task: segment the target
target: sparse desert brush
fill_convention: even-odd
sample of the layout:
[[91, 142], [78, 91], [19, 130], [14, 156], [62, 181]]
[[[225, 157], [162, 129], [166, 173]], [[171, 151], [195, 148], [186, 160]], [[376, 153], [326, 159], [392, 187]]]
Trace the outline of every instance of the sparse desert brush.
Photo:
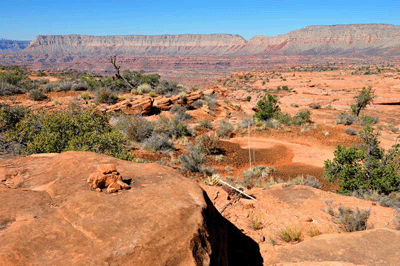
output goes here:
[[100, 88], [95, 92], [96, 96], [96, 101], [99, 103], [115, 104], [118, 100], [118, 96], [113, 93], [110, 89], [106, 88]]
[[83, 91], [88, 90], [88, 88], [86, 84], [81, 82], [80, 83], [76, 83], [72, 85], [71, 90], [76, 91]]
[[168, 136], [164, 134], [159, 134], [155, 132], [153, 132], [151, 136], [143, 141], [144, 147], [146, 149], [152, 151], [161, 151], [166, 152], [171, 150], [174, 149], [174, 144], [170, 141]]
[[174, 115], [179, 121], [183, 121], [192, 119], [192, 116], [186, 113], [186, 110], [188, 110], [184, 107], [179, 105], [174, 105], [170, 110], [169, 109], [170, 113], [174, 114]]
[[400, 130], [392, 124], [387, 124], [386, 126], [388, 130], [394, 133], [396, 133]]
[[355, 129], [350, 128], [346, 128], [345, 131], [347, 134], [352, 135], [357, 135], [357, 133]]
[[86, 93], [82, 93], [81, 92], [80, 97], [85, 100], [89, 100], [93, 98], [92, 97], [89, 93], [85, 92]]
[[140, 116], [135, 116], [131, 117], [123, 115], [122, 115], [118, 117], [117, 118], [117, 127], [122, 130], [127, 137], [129, 139], [134, 141], [141, 142], [150, 137], [152, 134], [154, 128], [153, 124], [149, 121]]
[[238, 124], [238, 128], [246, 128], [250, 126], [252, 126], [256, 124], [254, 120], [252, 119], [244, 119]]
[[152, 91], [148, 93], [148, 96], [153, 97], [153, 98], [159, 96], [153, 91]]
[[29, 98], [35, 101], [41, 101], [46, 99], [47, 98], [44, 92], [40, 89], [34, 89], [29, 92]]
[[228, 121], [224, 120], [221, 120], [218, 128], [216, 132], [220, 138], [229, 138], [232, 136], [234, 128], [232, 124]]
[[250, 217], [251, 226], [253, 230], [258, 230], [262, 228], [263, 226], [262, 224], [261, 213], [258, 213], [256, 216], [255, 214]]
[[179, 157], [180, 162], [181, 160], [183, 170], [191, 172], [201, 172], [202, 170], [202, 164], [204, 163], [205, 159], [205, 154], [199, 149], [195, 147], [191, 147], [188, 154], [181, 154]]
[[322, 234], [322, 232], [314, 225], [312, 225], [308, 230], [308, 234], [312, 237], [314, 237]]
[[198, 137], [196, 141], [198, 146], [200, 150], [207, 154], [212, 154], [217, 152], [218, 151], [219, 143], [219, 137], [214, 133], [210, 134], [204, 134]]
[[221, 186], [221, 183], [219, 181], [220, 177], [221, 179], [220, 175], [216, 174], [212, 174], [214, 175], [208, 177], [204, 180], [204, 184], [210, 186]]
[[360, 125], [364, 126], [371, 125], [378, 123], [379, 119], [379, 117], [378, 116], [362, 115], [363, 116], [359, 117], [358, 121]]
[[275, 168], [274, 168], [270, 166], [266, 167], [267, 166], [256, 166], [253, 168], [251, 168], [242, 172], [242, 179], [239, 181], [240, 185], [248, 189], [250, 189], [255, 186], [262, 186], [262, 184], [266, 182], [267, 178], [270, 177], [271, 173], [275, 172]]
[[152, 87], [149, 84], [145, 83], [143, 84], [142, 84], [139, 86], [137, 88], [138, 93], [141, 94], [148, 93], [152, 91]]
[[303, 175], [299, 175], [301, 176], [298, 176], [294, 179], [290, 181], [291, 184], [298, 185], [304, 185], [320, 189], [322, 186], [322, 185], [319, 181], [319, 180], [312, 176], [308, 175], [307, 174], [305, 178]]
[[158, 119], [154, 124], [154, 131], [160, 134], [164, 134], [168, 135], [168, 136], [176, 139], [182, 136], [188, 136], [192, 135], [192, 134], [187, 125], [182, 122], [178, 117], [174, 115], [171, 119], [167, 118], [166, 116], [160, 115]]
[[357, 119], [352, 115], [347, 113], [347, 112], [343, 112], [337, 117], [336, 122], [338, 124], [350, 125]]
[[201, 120], [199, 122], [199, 127], [201, 128], [208, 129], [212, 129], [213, 127], [211, 123], [210, 119], [206, 118], [207, 119]]
[[301, 229], [297, 226], [291, 225], [293, 226], [287, 226], [283, 228], [279, 229], [277, 233], [280, 239], [288, 243], [293, 242], [298, 242], [302, 241], [304, 237], [303, 236]]
[[321, 109], [321, 105], [318, 103], [312, 103], [310, 106], [311, 109]]
[[293, 124], [298, 125], [302, 125], [307, 123], [311, 123], [311, 111], [309, 110], [304, 109], [297, 113], [296, 116], [293, 117], [292, 122]]

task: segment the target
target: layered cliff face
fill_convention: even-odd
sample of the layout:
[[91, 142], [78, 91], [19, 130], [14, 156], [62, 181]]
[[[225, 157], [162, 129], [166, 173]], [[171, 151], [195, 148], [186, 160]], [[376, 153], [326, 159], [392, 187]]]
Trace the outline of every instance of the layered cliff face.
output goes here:
[[18, 52], [24, 49], [29, 46], [30, 42], [31, 41], [23, 41], [5, 40], [0, 40], [0, 53], [11, 53]]
[[352, 54], [375, 55], [400, 55], [400, 26], [381, 24], [356, 24], [354, 25], [311, 26], [273, 37], [255, 36], [247, 42], [244, 38], [238, 35], [219, 34], [203, 35], [188, 34], [180, 35], [165, 35], [151, 36], [143, 35], [109, 36], [63, 35], [40, 35], [23, 51], [33, 54], [69, 54], [73, 55], [88, 54], [105, 54], [112, 53], [136, 55], [148, 55], [152, 56], [161, 55], [171, 56], [182, 55], [194, 56], [223, 55], [233, 56], [274, 54], [285, 55], [345, 55]]
[[249, 41], [249, 45], [258, 48], [263, 48], [265, 53], [271, 53], [278, 52], [284, 55], [292, 55], [296, 54], [305, 55], [344, 55], [354, 53], [361, 53], [365, 55], [400, 55], [400, 26], [389, 25], [385, 24], [356, 24], [354, 25], [311, 26], [298, 30], [292, 31], [284, 35], [279, 35], [275, 37], [255, 36]]
[[96, 36], [74, 35], [41, 35], [36, 38], [25, 51], [32, 53], [61, 53], [76, 54], [99, 53], [114, 53], [127, 54], [150, 55], [209, 55], [232, 54], [246, 46], [246, 40], [242, 37], [238, 35], [219, 34], [205, 35], [183, 34], [185, 35], [156, 35], [152, 36], [142, 35], [112, 36]]

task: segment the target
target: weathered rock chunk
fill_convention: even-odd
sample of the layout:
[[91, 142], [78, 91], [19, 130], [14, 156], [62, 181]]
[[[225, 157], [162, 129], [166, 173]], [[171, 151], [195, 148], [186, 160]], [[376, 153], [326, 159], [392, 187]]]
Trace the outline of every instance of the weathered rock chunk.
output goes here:
[[115, 164], [104, 164], [98, 166], [97, 171], [91, 174], [87, 180], [87, 181], [91, 187], [99, 191], [104, 188], [107, 188], [107, 193], [112, 193], [122, 189], [128, 189], [131, 187], [122, 181], [122, 177], [120, 175], [117, 171]]

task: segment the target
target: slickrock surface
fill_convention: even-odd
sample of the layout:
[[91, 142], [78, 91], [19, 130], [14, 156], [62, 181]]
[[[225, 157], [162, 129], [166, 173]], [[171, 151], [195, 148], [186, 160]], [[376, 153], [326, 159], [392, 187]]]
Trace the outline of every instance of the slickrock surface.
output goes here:
[[[88, 152], [67, 152], [60, 154], [44, 154], [5, 160], [0, 160], [0, 199], [2, 204], [0, 208], [0, 265], [191, 265], [262, 265], [262, 259], [257, 244], [241, 232], [218, 213], [204, 192], [196, 183], [181, 176], [174, 170], [154, 164], [138, 164]], [[88, 186], [86, 178], [102, 164], [114, 164], [126, 183], [130, 183], [131, 189], [112, 194], [96, 191]]]

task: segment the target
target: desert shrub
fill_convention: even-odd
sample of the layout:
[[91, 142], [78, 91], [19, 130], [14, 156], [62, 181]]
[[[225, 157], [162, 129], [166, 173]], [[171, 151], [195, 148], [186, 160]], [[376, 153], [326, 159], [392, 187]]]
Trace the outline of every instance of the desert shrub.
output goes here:
[[176, 116], [174, 116], [170, 119], [162, 115], [161, 115], [155, 123], [154, 126], [154, 131], [160, 134], [165, 134], [169, 136], [170, 137], [177, 138], [183, 136], [187, 136], [191, 135], [191, 133], [188, 128], [186, 124], [182, 123]]
[[353, 192], [352, 195], [353, 196], [361, 199], [378, 202], [381, 206], [386, 207], [391, 207], [396, 209], [400, 209], [400, 192], [396, 191], [391, 193], [387, 195], [371, 190], [367, 191], [359, 189], [359, 190]]
[[183, 91], [187, 90], [186, 89], [175, 82], [171, 82], [167, 81], [163, 80], [165, 81], [161, 81], [155, 88], [155, 92], [158, 94], [163, 95], [176, 95]]
[[93, 110], [88, 110], [80, 114], [69, 112], [33, 113], [29, 113], [20, 121], [16, 124], [15, 128], [7, 132], [4, 137], [6, 141], [19, 143], [24, 147], [20, 152], [24, 154], [43, 153], [56, 153], [73, 150], [78, 151], [92, 151], [109, 155], [123, 159], [131, 159], [132, 155], [125, 149], [126, 140], [119, 132], [114, 130], [108, 122], [109, 116]]
[[174, 149], [174, 144], [170, 141], [168, 136], [165, 134], [159, 134], [155, 132], [153, 132], [151, 136], [143, 141], [143, 142], [145, 149], [153, 151], [168, 151]]
[[252, 225], [253, 230], [258, 230], [262, 228], [263, 227], [261, 219], [261, 214], [259, 213], [258, 215], [254, 215], [250, 217], [251, 227]]
[[217, 97], [217, 96], [213, 94], [214, 95], [208, 95], [204, 97], [204, 102], [208, 107], [211, 111], [215, 111], [217, 106], [218, 106], [218, 101], [216, 97]]
[[110, 89], [106, 88], [100, 88], [95, 92], [96, 96], [96, 101], [99, 103], [115, 104], [118, 100], [118, 96], [115, 95]]
[[24, 78], [24, 76], [20, 71], [16, 71], [10, 70], [4, 73], [0, 73], [0, 83], [6, 83], [17, 86]]
[[329, 207], [327, 212], [331, 215], [334, 220], [334, 222], [339, 223], [343, 231], [347, 232], [351, 232], [360, 231], [366, 230], [367, 226], [367, 221], [370, 215], [370, 210], [360, 210], [356, 207], [355, 211], [350, 208], [339, 206], [337, 212], [335, 212], [331, 205], [328, 203]]
[[275, 171], [274, 167], [268, 166], [270, 167], [260, 166], [256, 166], [254, 167], [249, 169], [242, 172], [242, 179], [237, 182], [243, 187], [250, 189], [255, 186], [262, 186], [262, 184], [266, 182], [267, 178], [271, 176], [269, 175]]
[[128, 139], [133, 140], [138, 142], [142, 142], [143, 141], [151, 136], [154, 128], [152, 123], [149, 121], [140, 116], [136, 116], [130, 117], [123, 115], [122, 115], [118, 117], [117, 127], [122, 130], [127, 137]]
[[204, 163], [205, 159], [205, 154], [199, 149], [195, 147], [191, 147], [189, 150], [189, 154], [180, 154], [179, 159], [182, 164], [182, 168], [184, 171], [195, 172], [202, 172], [202, 164]]
[[179, 121], [183, 121], [192, 119], [192, 116], [186, 113], [186, 108], [182, 106], [178, 105], [174, 105], [170, 110], [171, 113], [174, 114]]
[[139, 86], [138, 86], [137, 90], [139, 94], [141, 94], [148, 93], [152, 91], [152, 87], [149, 84], [145, 83], [143, 84], [142, 84]]
[[89, 93], [85, 92], [86, 93], [81, 93], [80, 96], [81, 98], [87, 101], [88, 100], [92, 99], [92, 97]]
[[39, 79], [41, 80], [37, 80], [35, 81], [42, 85], [47, 84], [50, 82], [49, 79]]
[[352, 114], [358, 117], [362, 109], [364, 109], [372, 100], [374, 96], [373, 95], [372, 88], [370, 87], [367, 88], [363, 87], [360, 92], [356, 97], [355, 95], [356, 100], [356, 104], [351, 105], [351, 108]]
[[255, 125], [255, 121], [252, 119], [244, 119], [239, 123], [238, 128], [248, 128], [246, 127], [251, 126]]
[[217, 152], [218, 151], [219, 143], [219, 138], [215, 133], [213, 134], [204, 134], [198, 137], [197, 140], [197, 145], [199, 149], [203, 152], [207, 154], [212, 154]]
[[303, 240], [303, 236], [301, 231], [298, 227], [294, 226], [287, 226], [284, 228], [282, 228], [277, 231], [279, 232], [277, 232], [280, 239], [288, 243], [291, 242], [299, 242]]
[[277, 119], [272, 118], [262, 122], [262, 129], [271, 128], [275, 129], [279, 129], [281, 125], [281, 122]]
[[282, 110], [280, 108], [277, 104], [277, 100], [275, 96], [268, 94], [266, 99], [264, 95], [263, 99], [257, 102], [257, 106], [259, 110], [258, 112], [254, 114], [254, 118], [260, 121], [264, 121], [274, 117]]
[[48, 83], [44, 86], [43, 90], [47, 92], [54, 91], [58, 90], [59, 89], [55, 89], [59, 86], [59, 83], [57, 82], [51, 82], [53, 83]]
[[43, 91], [40, 89], [34, 89], [29, 92], [29, 98], [36, 101], [41, 101], [47, 98]]
[[204, 105], [204, 101], [200, 99], [198, 100], [197, 100], [194, 102], [192, 104], [193, 107], [200, 108]]
[[363, 126], [372, 125], [378, 123], [379, 119], [379, 117], [377, 116], [362, 115], [358, 120], [359, 124]]
[[311, 123], [311, 117], [310, 119], [311, 113], [311, 111], [309, 110], [302, 110], [296, 114], [297, 115], [293, 117], [292, 123], [296, 125], [302, 125], [307, 123]]
[[308, 234], [312, 237], [314, 237], [322, 234], [322, 232], [314, 225], [310, 227], [308, 231]]
[[234, 127], [233, 126], [231, 123], [225, 120], [221, 120], [218, 128], [216, 132], [219, 137], [222, 138], [230, 138], [233, 132]]
[[199, 123], [199, 127], [207, 129], [212, 129], [213, 127], [210, 120], [207, 118], [208, 119], [200, 120]]
[[310, 105], [310, 108], [313, 109], [321, 109], [321, 105], [318, 103], [314, 103]]
[[392, 124], [387, 124], [386, 126], [388, 130], [394, 133], [396, 133], [400, 130]]
[[0, 96], [8, 95], [21, 94], [25, 92], [26, 91], [19, 87], [18, 86], [7, 83], [0, 83]]
[[357, 190], [374, 190], [380, 193], [387, 194], [396, 191], [400, 188], [400, 178], [399, 167], [397, 162], [399, 158], [399, 145], [394, 145], [387, 151], [379, 147], [378, 134], [373, 132], [373, 128], [367, 125], [359, 134], [362, 140], [362, 145], [359, 147], [353, 147], [347, 148], [338, 144], [335, 151], [333, 160], [325, 160], [324, 173], [325, 177], [331, 181], [337, 181], [340, 188], [338, 192], [349, 194]]
[[77, 84], [73, 84], [71, 88], [71, 90], [76, 91], [83, 91], [88, 90], [88, 86], [84, 83], [75, 83]]
[[353, 115], [346, 113], [348, 112], [343, 112], [337, 117], [336, 122], [338, 124], [350, 125], [355, 121], [355, 117]]
[[73, 83], [68, 81], [63, 81], [65, 82], [61, 82], [58, 87], [58, 91], [70, 91], [72, 88], [74, 84]]
[[299, 176], [298, 176], [294, 179], [290, 181], [291, 184], [298, 185], [304, 185], [320, 189], [322, 186], [322, 185], [319, 181], [319, 180], [312, 176], [308, 175], [304, 178], [304, 177], [305, 176], [301, 175]]
[[346, 128], [345, 131], [347, 134], [352, 135], [357, 135], [357, 133], [355, 129], [350, 128]]
[[95, 91], [99, 89], [102, 85], [101, 81], [97, 79], [92, 75], [88, 74], [81, 76], [81, 79], [90, 91]]
[[293, 120], [293, 118], [289, 115], [291, 114], [284, 113], [286, 114], [282, 113], [278, 113], [276, 116], [276, 119], [281, 123], [288, 125], [292, 124]]
[[4, 104], [0, 104], [0, 132], [4, 132], [13, 129], [16, 125], [18, 123], [25, 117], [25, 115], [29, 113], [29, 109], [25, 107], [19, 106], [9, 106]]

